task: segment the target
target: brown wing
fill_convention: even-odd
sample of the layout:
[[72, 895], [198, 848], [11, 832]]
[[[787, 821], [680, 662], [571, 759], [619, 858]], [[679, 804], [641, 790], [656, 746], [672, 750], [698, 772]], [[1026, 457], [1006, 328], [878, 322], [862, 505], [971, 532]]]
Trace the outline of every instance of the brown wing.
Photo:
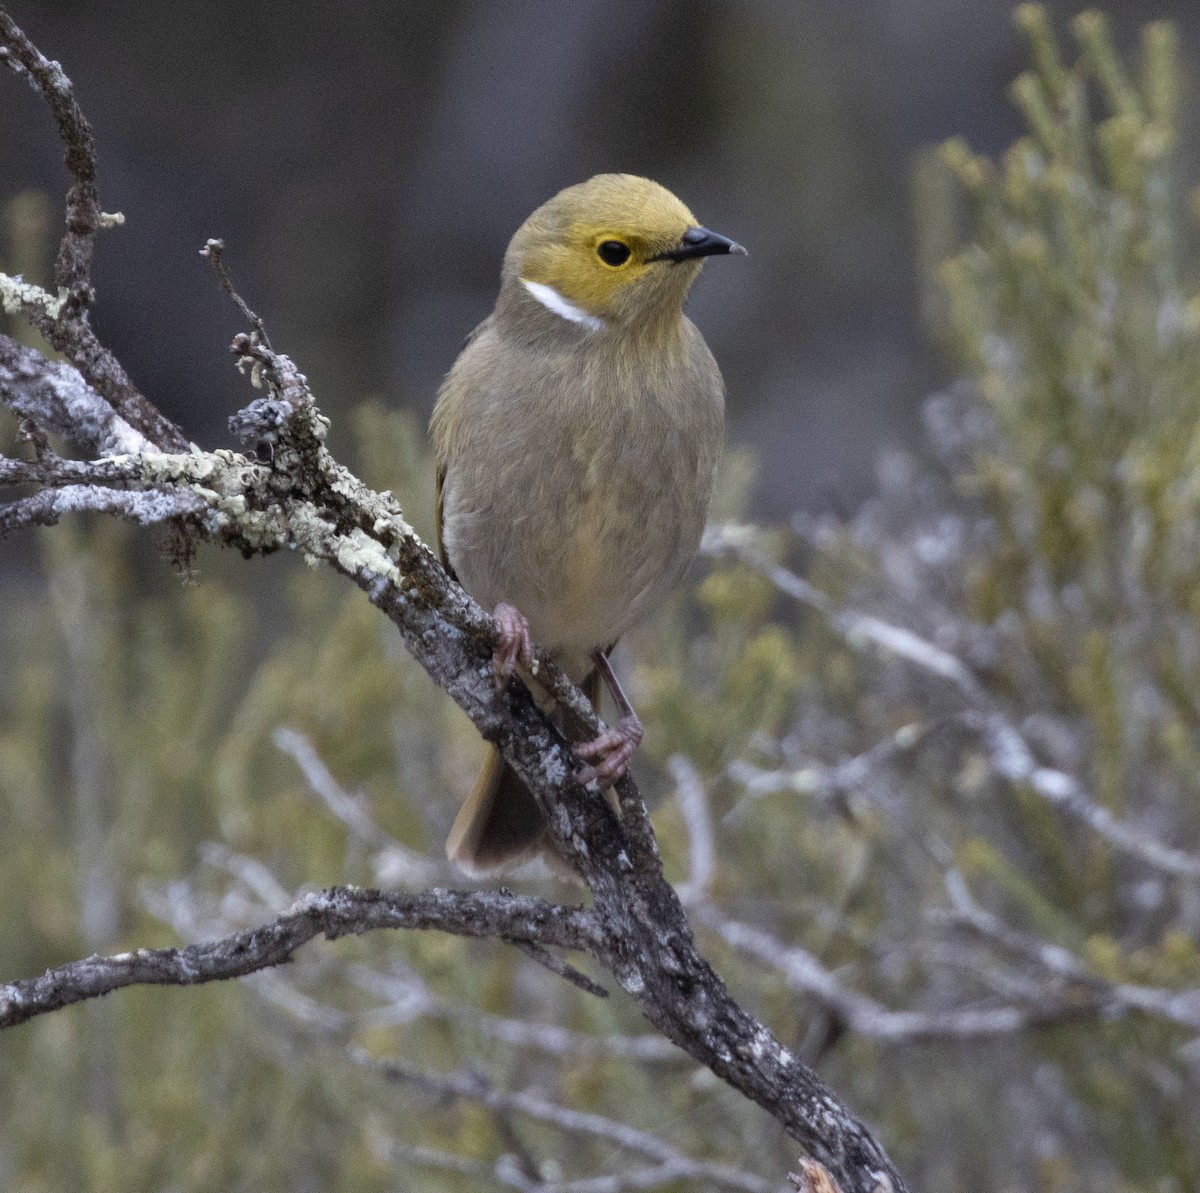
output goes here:
[[443, 540], [443, 492], [446, 473], [446, 467], [443, 465], [437, 469], [436, 478], [435, 516], [436, 520], [436, 537], [438, 553], [443, 566], [449, 575], [457, 582], [457, 577], [447, 555]]
[[[457, 581], [457, 577], [448, 558], [443, 539], [443, 492], [447, 469], [444, 463], [438, 467], [436, 474], [436, 503], [435, 510], [437, 543], [439, 556], [443, 565], [449, 574]], [[485, 330], [495, 317], [489, 316], [476, 326], [464, 340], [463, 351]], [[435, 407], [435, 421], [437, 416], [437, 411]]]

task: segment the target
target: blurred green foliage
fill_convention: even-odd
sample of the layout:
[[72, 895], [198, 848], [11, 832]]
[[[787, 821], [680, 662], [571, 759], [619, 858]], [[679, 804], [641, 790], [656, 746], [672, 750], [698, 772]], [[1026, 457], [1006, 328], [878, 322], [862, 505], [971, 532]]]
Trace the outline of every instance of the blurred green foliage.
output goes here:
[[[1030, 132], [996, 163], [953, 141], [920, 165], [916, 189], [929, 321], [965, 380], [928, 404], [931, 460], [883, 459], [877, 497], [849, 521], [798, 517], [790, 531], [754, 534], [756, 548], [806, 575], [829, 603], [906, 627], [964, 662], [1044, 765], [1074, 775], [1099, 805], [1180, 846], [1200, 840], [1200, 384], [1200, 300], [1190, 288], [1183, 206], [1171, 168], [1181, 87], [1170, 26], [1148, 26], [1137, 72], [1126, 70], [1096, 13], [1075, 19], [1078, 61], [1065, 63], [1041, 8], [1017, 9], [1034, 65], [1012, 88]], [[252, 564], [202, 552], [195, 585], [174, 580], [145, 537], [90, 521], [56, 528], [39, 539], [45, 590], [12, 598], [0, 623], [0, 907], [0, 977], [26, 976], [80, 955], [175, 940], [162, 909], [191, 909], [200, 935], [221, 923], [255, 923], [303, 888], [385, 881], [385, 850], [347, 834], [272, 738], [281, 725], [298, 730], [387, 835], [435, 858], [481, 752], [465, 720], [405, 655], [383, 619], [336, 578], [277, 558]], [[638, 771], [653, 802], [669, 876], [687, 877], [690, 835], [666, 774], [670, 754], [686, 754], [703, 778], [718, 834], [712, 897], [725, 914], [808, 951], [843, 983], [892, 1007], [936, 1012], [1037, 997], [1039, 974], [951, 936], [929, 911], [945, 905], [944, 868], [955, 864], [981, 901], [1018, 928], [1073, 952], [1095, 977], [1188, 993], [1200, 980], [1197, 888], [1122, 855], [1004, 774], [962, 718], [963, 693], [783, 595], [760, 568], [717, 563], [625, 648], [634, 699], [648, 725]], [[387, 1139], [490, 1159], [515, 1152], [571, 1176], [620, 1166], [609, 1147], [427, 1095], [350, 1063], [344, 1044], [441, 1071], [473, 1066], [503, 1088], [527, 1089], [644, 1127], [694, 1155], [721, 1157], [778, 1180], [795, 1153], [762, 1113], [687, 1064], [591, 1055], [562, 1058], [489, 1035], [487, 1015], [558, 1024], [597, 1037], [645, 1031], [629, 1001], [588, 999], [505, 948], [428, 936], [379, 935], [310, 947], [283, 978], [191, 990], [135, 990], [42, 1018], [0, 1037], [0, 1187], [24, 1193], [106, 1191], [475, 1189], [477, 1178], [388, 1161]], [[1148, 1017], [1077, 1023], [968, 1043], [927, 1042], [888, 1047], [844, 1030], [827, 1008], [708, 932], [702, 944], [738, 995], [879, 1128], [915, 1189], [1181, 1193], [1200, 1184], [1199, 1060], [1184, 1031]], [[395, 492], [427, 536], [434, 482], [416, 421], [372, 402], [354, 416], [360, 475]], [[389, 1017], [380, 989], [412, 972], [442, 1011]], [[752, 461], [731, 453], [715, 518], [736, 519], [754, 478]], [[748, 761], [787, 780], [764, 795], [734, 764]], [[867, 756], [852, 785], [830, 783], [830, 767]]]

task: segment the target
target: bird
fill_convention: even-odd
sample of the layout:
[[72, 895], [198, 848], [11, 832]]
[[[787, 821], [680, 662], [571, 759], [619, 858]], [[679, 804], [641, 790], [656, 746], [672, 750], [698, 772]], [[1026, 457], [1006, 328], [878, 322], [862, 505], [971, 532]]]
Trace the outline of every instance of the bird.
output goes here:
[[[606, 788], [623, 775], [644, 731], [607, 657], [619, 638], [648, 617], [677, 585], [696, 554], [707, 516], [724, 439], [724, 384], [718, 365], [698, 329], [683, 312], [683, 303], [706, 258], [747, 252], [738, 243], [703, 226], [674, 194], [656, 182], [629, 173], [605, 173], [560, 191], [530, 214], [507, 245], [494, 311], [473, 331], [440, 387], [429, 426], [436, 463], [438, 547], [443, 564], [470, 596], [494, 613], [500, 633], [493, 664], [498, 685], [517, 672], [538, 695], [531, 669], [536, 642], [599, 707], [602, 684], [613, 694], [621, 719], [601, 737], [572, 747], [581, 762], [580, 780]], [[456, 818], [446, 844], [447, 856], [471, 877], [494, 877], [540, 855], [561, 870], [544, 817], [517, 774], [492, 746], [479, 780]]]

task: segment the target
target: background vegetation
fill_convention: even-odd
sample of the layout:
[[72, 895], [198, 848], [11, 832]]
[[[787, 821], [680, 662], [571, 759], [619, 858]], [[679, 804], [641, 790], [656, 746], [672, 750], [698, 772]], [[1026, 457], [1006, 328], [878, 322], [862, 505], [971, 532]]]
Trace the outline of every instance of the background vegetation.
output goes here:
[[[1200, 1183], [1199, 1039], [1200, 511], [1200, 309], [1186, 248], [1193, 235], [1175, 168], [1182, 86], [1175, 32], [1152, 24], [1126, 66], [1098, 16], [1078, 18], [1069, 62], [1061, 60], [1041, 9], [1021, 8], [1032, 66], [1012, 87], [1027, 133], [993, 160], [955, 140], [921, 163], [916, 187], [927, 324], [961, 378], [923, 406], [927, 451], [881, 456], [875, 495], [852, 517], [806, 514], [769, 533], [740, 524], [755, 478], [750, 455], [731, 454], [704, 568], [623, 659], [648, 730], [641, 762], [670, 872], [684, 883], [706, 950], [740, 996], [876, 1125], [915, 1189], [1174, 1192]], [[90, 523], [59, 526], [36, 540], [36, 572], [9, 592], [0, 623], [0, 976], [20, 977], [87, 953], [204, 936], [258, 921], [308, 887], [450, 881], [439, 848], [480, 752], [465, 722], [410, 661], [358, 593], [289, 559], [249, 564], [203, 552], [193, 584], [178, 583], [145, 537]], [[587, 998], [505, 948], [432, 937], [379, 935], [310, 949], [290, 971], [200, 991], [136, 990], [42, 1018], [0, 1040], [0, 1188], [33, 1191], [468, 1189], [481, 1173], [450, 1168], [447, 1154], [502, 1161], [497, 1172], [549, 1181], [635, 1166], [613, 1141], [483, 1100], [480, 1090], [521, 1091], [642, 1127], [692, 1155], [724, 1160], [775, 1182], [795, 1155], [765, 1116], [648, 1036], [630, 1002]], [[419, 417], [371, 402], [341, 416], [367, 482], [394, 490], [421, 530], [432, 487]], [[37, 260], [37, 207], [11, 202], [6, 264]], [[283, 341], [306, 367], [302, 334]]]

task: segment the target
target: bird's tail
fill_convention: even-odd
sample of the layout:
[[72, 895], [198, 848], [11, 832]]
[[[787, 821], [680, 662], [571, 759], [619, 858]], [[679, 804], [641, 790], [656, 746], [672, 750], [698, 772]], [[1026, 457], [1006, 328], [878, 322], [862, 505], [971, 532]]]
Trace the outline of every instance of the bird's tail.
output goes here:
[[482, 877], [500, 873], [530, 860], [542, 850], [547, 826], [532, 794], [495, 747], [489, 747], [488, 755], [476, 785], [455, 820], [446, 843], [446, 855], [471, 877]]
[[[553, 851], [548, 837], [547, 824], [532, 794], [517, 774], [494, 747], [490, 747], [482, 772], [473, 790], [456, 817], [446, 843], [446, 855], [470, 877], [486, 877], [509, 871], [544, 852], [553, 869], [566, 870], [565, 864]], [[593, 669], [581, 685], [595, 708], [599, 706], [601, 694], [601, 676]]]

